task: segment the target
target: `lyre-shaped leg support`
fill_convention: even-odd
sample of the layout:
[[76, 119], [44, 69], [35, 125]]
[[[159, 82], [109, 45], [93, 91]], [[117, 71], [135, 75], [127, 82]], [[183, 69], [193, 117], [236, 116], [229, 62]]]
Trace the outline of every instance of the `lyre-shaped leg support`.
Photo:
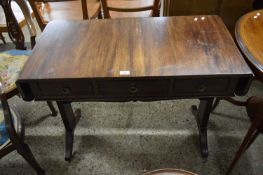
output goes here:
[[65, 142], [66, 140], [65, 147], [65, 159], [66, 161], [70, 161], [72, 157], [73, 144], [74, 140], [74, 131], [77, 124], [81, 115], [79, 109], [77, 109], [75, 113], [74, 113], [70, 102], [64, 102], [58, 101], [57, 104], [63, 121], [65, 129]]
[[197, 106], [192, 106], [192, 109], [191, 109], [194, 116], [195, 116], [199, 131], [200, 142], [201, 154], [203, 158], [209, 157], [208, 156], [208, 152], [207, 133], [207, 127], [209, 119], [210, 113], [214, 99], [215, 98], [202, 98], [204, 99], [200, 99], [200, 103], [198, 109]]

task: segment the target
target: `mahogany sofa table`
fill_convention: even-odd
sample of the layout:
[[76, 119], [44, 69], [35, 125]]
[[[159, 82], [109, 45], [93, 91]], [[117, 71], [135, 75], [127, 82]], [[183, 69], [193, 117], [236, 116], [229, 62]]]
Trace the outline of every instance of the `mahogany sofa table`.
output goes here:
[[51, 100], [57, 102], [66, 131], [65, 159], [70, 160], [72, 153], [74, 130], [80, 115], [75, 115], [70, 102], [83, 101], [121, 102], [126, 101], [149, 101], [188, 98], [200, 98], [200, 107], [193, 106], [192, 110], [195, 115], [199, 129], [202, 157], [208, 157], [207, 134], [207, 127], [211, 106], [215, 97], [225, 96], [244, 95], [248, 91], [253, 75], [236, 46], [231, 36], [219, 16], [182, 16], [180, 17], [144, 18], [114, 19], [85, 21], [53, 21], [48, 24], [38, 41], [31, 56], [25, 65], [17, 82], [18, 87], [24, 100], [28, 101], [35, 100], [42, 101]]

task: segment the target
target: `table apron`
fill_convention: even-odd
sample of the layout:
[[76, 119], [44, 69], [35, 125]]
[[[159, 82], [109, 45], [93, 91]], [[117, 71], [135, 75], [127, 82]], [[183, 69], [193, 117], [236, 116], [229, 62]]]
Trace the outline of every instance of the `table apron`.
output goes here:
[[24, 100], [28, 101], [33, 100], [44, 100], [67, 101], [146, 101], [165, 100], [185, 98], [198, 98], [215, 97], [241, 95], [245, 94], [250, 84], [252, 77], [214, 77], [206, 78], [165, 78], [143, 79], [77, 79], [63, 80], [21, 81], [17, 81], [17, 86]]

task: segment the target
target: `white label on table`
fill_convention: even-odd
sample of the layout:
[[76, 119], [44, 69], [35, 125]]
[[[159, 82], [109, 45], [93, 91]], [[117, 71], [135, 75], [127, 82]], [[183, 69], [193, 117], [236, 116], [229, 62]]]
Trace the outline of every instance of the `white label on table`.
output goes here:
[[128, 70], [122, 70], [124, 71], [120, 71], [120, 75], [130, 75], [130, 71]]

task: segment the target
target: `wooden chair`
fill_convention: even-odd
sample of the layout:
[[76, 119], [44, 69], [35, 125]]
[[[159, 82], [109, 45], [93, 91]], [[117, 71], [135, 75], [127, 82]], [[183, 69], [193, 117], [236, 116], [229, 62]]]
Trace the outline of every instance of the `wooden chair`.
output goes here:
[[243, 153], [245, 152], [258, 136], [261, 133], [263, 133], [263, 99], [258, 97], [253, 96], [255, 97], [250, 97], [247, 101], [242, 104], [238, 101], [239, 105], [242, 106], [246, 106], [247, 113], [252, 123], [249, 129], [248, 130], [246, 135], [240, 147], [237, 152], [228, 169], [226, 175], [228, 175], [231, 173], [237, 162], [240, 158]]
[[160, 2], [160, 0], [112, 0], [101, 0], [104, 18], [110, 18], [129, 17], [145, 17], [150, 16], [155, 17], [159, 16]]
[[[26, 21], [22, 11], [19, 6], [15, 1], [11, 1], [11, 4], [12, 10], [21, 29], [22, 28], [25, 26], [26, 26]], [[7, 32], [8, 32], [8, 27], [7, 27], [5, 15], [3, 10], [0, 6], [0, 39], [4, 42], [2, 43], [6, 43], [4, 38], [2, 34], [2, 33]], [[33, 12], [30, 8], [30, 12], [32, 16]]]
[[[24, 36], [22, 31], [16, 19], [11, 7], [11, 0], [1, 0], [0, 3], [4, 10], [7, 21], [8, 31], [10, 37], [13, 42], [16, 46], [16, 50], [10, 50], [0, 53], [0, 76], [2, 80], [2, 89], [6, 97], [6, 98], [10, 98], [14, 96], [19, 94], [18, 90], [15, 83], [18, 77], [20, 72], [26, 61], [31, 52], [30, 50], [24, 50], [26, 49], [24, 41]], [[29, 9], [27, 5], [24, 0], [15, 0], [21, 8], [25, 16], [26, 22], [28, 25], [31, 37], [31, 46], [33, 47], [35, 44], [36, 31], [31, 17]], [[56, 116], [57, 112], [52, 104], [49, 100], [47, 103], [52, 113], [52, 116]]]
[[101, 11], [100, 6], [100, 2], [97, 0], [29, 0], [29, 2], [39, 25], [41, 30], [43, 31], [48, 22], [52, 21], [53, 20], [63, 19], [72, 20], [89, 19], [100, 18]]
[[0, 108], [0, 159], [9, 153], [15, 150], [26, 160], [37, 173], [38, 174], [44, 174], [44, 170], [40, 167], [33, 155], [29, 147], [24, 141], [24, 130], [23, 126], [22, 121], [18, 113], [12, 108], [10, 108], [7, 102], [7, 94], [3, 91], [1, 91], [2, 87], [0, 83], [0, 97], [1, 101]]

